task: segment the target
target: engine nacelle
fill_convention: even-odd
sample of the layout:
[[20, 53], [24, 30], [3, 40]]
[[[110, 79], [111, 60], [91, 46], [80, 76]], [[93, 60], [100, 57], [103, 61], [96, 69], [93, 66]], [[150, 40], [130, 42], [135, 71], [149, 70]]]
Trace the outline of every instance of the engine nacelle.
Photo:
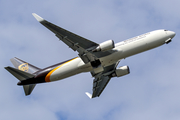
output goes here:
[[117, 68], [113, 74], [112, 73], [112, 77], [120, 77], [126, 75], [130, 73], [129, 67], [127, 66], [124, 66]]
[[92, 50], [95, 52], [100, 51], [105, 51], [113, 49], [115, 46], [114, 45], [114, 41], [113, 40], [110, 40], [106, 41], [100, 44], [99, 45], [96, 49]]

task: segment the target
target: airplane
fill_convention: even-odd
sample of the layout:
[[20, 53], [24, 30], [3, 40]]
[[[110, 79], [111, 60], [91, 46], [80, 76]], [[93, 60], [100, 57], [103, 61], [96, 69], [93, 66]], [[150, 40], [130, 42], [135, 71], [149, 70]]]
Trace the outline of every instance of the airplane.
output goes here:
[[15, 68], [9, 66], [4, 68], [8, 71], [15, 77], [19, 80], [18, 85], [24, 88], [25, 95], [30, 95], [34, 88], [36, 84], [43, 83], [51, 82], [59, 80], [81, 73], [86, 72], [90, 72], [93, 78], [94, 76], [92, 94], [86, 92], [86, 95], [91, 98], [99, 97], [110, 80], [111, 78], [116, 77], [120, 77], [126, 75], [130, 73], [129, 66], [123, 66], [116, 68], [121, 60], [136, 54], [155, 48], [164, 44], [169, 44], [176, 33], [175, 32], [163, 29], [157, 30], [140, 35], [115, 44], [113, 40], [108, 40], [99, 44], [82, 37], [51, 23], [34, 13], [31, 14], [36, 18], [37, 22], [38, 21], [44, 26], [54, 33], [58, 38], [73, 50], [78, 52], [78, 57], [73, 58], [63, 62], [41, 69], [22, 60], [18, 58], [14, 58], [10, 59]]

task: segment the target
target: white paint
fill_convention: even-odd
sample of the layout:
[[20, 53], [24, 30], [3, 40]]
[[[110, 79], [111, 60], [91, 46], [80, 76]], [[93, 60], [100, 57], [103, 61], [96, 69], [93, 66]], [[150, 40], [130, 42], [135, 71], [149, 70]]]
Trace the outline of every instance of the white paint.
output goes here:
[[37, 21], [42, 22], [44, 19], [35, 13], [32, 13], [32, 14], [36, 19]]

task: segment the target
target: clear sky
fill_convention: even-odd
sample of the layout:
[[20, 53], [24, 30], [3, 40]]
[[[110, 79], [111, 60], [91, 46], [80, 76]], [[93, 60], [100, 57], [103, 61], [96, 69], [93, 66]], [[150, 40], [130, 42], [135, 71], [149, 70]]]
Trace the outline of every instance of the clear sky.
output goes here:
[[[180, 64], [179, 65], [180, 57], [179, 53], [180, 49], [180, 38], [179, 34], [180, 30], [180, 13], [179, 0], [140, 0], [136, 1], [130, 0], [93, 0], [91, 1], [83, 0], [12, 0], [0, 0], [0, 73], [1, 77], [0, 92], [0, 119], [3, 120], [68, 120], [154, 120], [180, 120], [180, 76], [179, 72]], [[30, 96], [25, 96], [22, 87], [16, 85], [18, 80], [4, 69], [5, 66], [13, 66], [9, 60], [10, 58], [17, 57], [38, 67], [43, 68], [66, 60], [77, 56], [77, 53], [68, 48], [65, 44], [58, 40], [55, 35], [35, 20], [31, 13], [36, 13], [51, 22], [97, 43], [101, 43], [112, 38], [116, 43], [135, 36], [151, 31], [159, 29], [165, 29], [175, 31], [176, 35], [170, 44], [161, 46], [157, 48], [128, 58], [120, 62], [119, 66], [128, 65], [131, 71], [129, 75], [123, 77], [110, 79], [111, 80], [99, 98], [89, 99], [84, 92], [92, 92], [92, 87], [93, 79], [89, 73], [80, 74], [57, 82], [41, 84], [37, 85]]]

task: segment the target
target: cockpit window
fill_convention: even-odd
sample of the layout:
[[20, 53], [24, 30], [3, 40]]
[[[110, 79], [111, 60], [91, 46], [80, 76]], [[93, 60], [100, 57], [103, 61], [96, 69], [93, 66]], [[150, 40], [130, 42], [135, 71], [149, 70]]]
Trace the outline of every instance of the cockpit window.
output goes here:
[[169, 30], [165, 30], [163, 31], [167, 31]]

